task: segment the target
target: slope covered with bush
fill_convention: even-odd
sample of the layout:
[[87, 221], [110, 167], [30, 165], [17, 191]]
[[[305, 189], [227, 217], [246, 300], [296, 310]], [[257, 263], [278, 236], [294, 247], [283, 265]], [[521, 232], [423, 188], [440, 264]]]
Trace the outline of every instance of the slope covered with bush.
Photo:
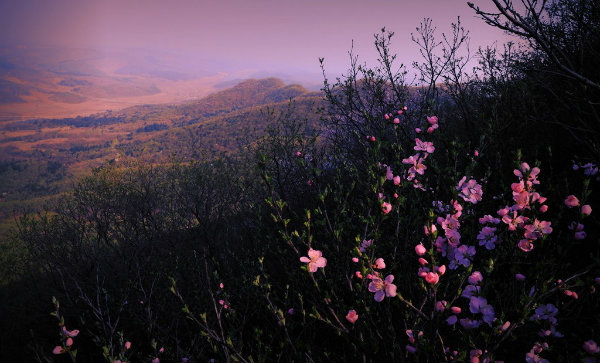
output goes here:
[[[392, 34], [383, 31], [374, 38], [381, 62], [370, 69], [353, 62], [347, 74], [323, 85], [326, 101], [320, 128], [311, 127], [303, 115], [292, 112], [275, 113], [276, 125], [237, 153], [208, 162], [179, 161], [161, 165], [141, 161], [103, 166], [81, 181], [54, 211], [20, 219], [18, 237], [28, 245], [29, 273], [20, 283], [44, 282], [35, 290], [48, 304], [35, 306], [37, 312], [54, 311], [55, 317], [36, 322], [32, 313], [28, 326], [39, 326], [34, 339], [26, 339], [21, 329], [12, 339], [28, 346], [27, 354], [4, 348], [3, 354], [87, 361], [289, 361], [463, 361], [592, 362], [599, 358], [598, 313], [600, 276], [596, 189], [598, 181], [596, 124], [590, 123], [583, 136], [567, 131], [598, 110], [598, 80], [585, 61], [576, 72], [586, 79], [566, 75], [542, 45], [519, 51], [481, 50], [479, 71], [465, 74], [461, 51], [467, 34], [458, 23], [440, 55], [430, 20], [424, 20], [414, 38], [428, 56], [418, 66], [424, 86], [411, 93], [391, 54]], [[574, 16], [561, 18], [565, 33], [578, 32], [575, 15], [598, 14], [597, 3], [573, 0], [528, 9], [551, 16], [567, 10]], [[574, 122], [550, 129], [548, 114], [567, 112], [557, 98], [568, 99]], [[477, 11], [490, 22], [517, 13], [498, 2], [499, 15]], [[581, 55], [596, 51], [585, 42], [576, 44]], [[540, 71], [552, 74], [548, 82], [540, 85]], [[598, 18], [585, 18], [590, 28], [598, 28]], [[566, 44], [555, 42], [552, 47], [566, 54]], [[522, 15], [526, 26], [538, 13]]]

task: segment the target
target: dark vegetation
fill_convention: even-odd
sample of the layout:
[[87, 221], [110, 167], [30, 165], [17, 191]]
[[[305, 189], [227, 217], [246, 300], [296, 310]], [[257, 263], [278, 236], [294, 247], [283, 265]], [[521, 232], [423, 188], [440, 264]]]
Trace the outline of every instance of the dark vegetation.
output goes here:
[[[600, 155], [600, 64], [600, 5], [593, 1], [524, 2], [527, 10], [519, 13], [503, 2], [494, 0], [496, 11], [474, 10], [489, 23], [516, 34], [524, 44], [477, 50], [478, 70], [467, 72], [465, 47], [468, 34], [459, 24], [439, 42], [431, 21], [425, 20], [413, 35], [425, 58], [414, 65], [420, 72], [422, 87], [408, 88], [404, 70], [394, 62], [392, 35], [384, 30], [374, 38], [381, 62], [369, 69], [352, 54], [348, 73], [332, 81], [326, 77], [322, 96], [308, 93], [299, 86], [285, 86], [277, 80], [249, 81], [196, 103], [163, 108], [139, 107], [126, 115], [94, 116], [61, 120], [38, 120], [6, 127], [39, 127], [51, 122], [75, 126], [91, 126], [125, 122], [145, 114], [176, 115], [171, 128], [153, 122], [136, 130], [140, 133], [160, 131], [153, 139], [119, 144], [120, 161], [114, 158], [95, 168], [43, 212], [26, 214], [18, 219], [18, 229], [5, 244], [2, 263], [0, 356], [11, 361], [68, 361], [69, 355], [52, 356], [51, 351], [61, 340], [51, 297], [57, 297], [66, 327], [82, 331], [74, 340], [79, 362], [123, 359], [125, 340], [134, 343], [126, 353], [129, 361], [149, 361], [158, 355], [163, 362], [198, 361], [400, 361], [429, 357], [431, 362], [445, 360], [435, 338], [415, 356], [405, 354], [406, 329], [413, 329], [409, 311], [389, 302], [375, 303], [369, 291], [357, 302], [351, 259], [357, 241], [374, 237], [403, 296], [410, 299], [427, 288], [417, 284], [414, 247], [423, 237], [423, 227], [433, 216], [431, 201], [457, 199], [454, 187], [466, 171], [478, 179], [485, 179], [483, 208], [494, 211], [510, 202], [514, 167], [524, 161], [540, 166], [541, 193], [548, 198], [554, 232], [548, 243], [539, 245], [536, 259], [514, 250], [515, 243], [504, 242], [503, 251], [509, 258], [485, 269], [494, 284], [486, 292], [499, 313], [523, 303], [511, 276], [526, 269], [537, 270], [540, 289], [547, 288], [560, 276], [584, 275], [575, 288], [581, 295], [576, 303], [559, 293], [550, 300], [561, 307], [560, 330], [569, 333], [551, 347], [552, 361], [580, 361], [582, 342], [599, 336], [598, 293], [589, 281], [598, 274], [599, 253], [597, 211], [586, 224], [587, 240], [577, 242], [567, 232], [569, 221], [562, 203], [571, 190], [593, 190], [598, 182], [571, 170], [573, 163], [597, 162]], [[403, 188], [399, 200], [403, 213], [382, 217], [379, 204], [373, 202], [374, 186], [382, 175], [376, 164], [384, 161], [400, 171], [402, 159], [413, 154], [415, 131], [429, 115], [438, 115], [441, 128], [430, 136], [437, 151], [420, 182], [433, 189], [426, 194], [410, 186]], [[14, 190], [12, 175], [28, 175], [29, 183], [21, 186], [34, 196], [49, 195], [68, 171], [61, 161], [8, 161], [0, 164], [2, 188]], [[484, 346], [497, 359], [522, 362], [537, 336], [537, 330], [523, 327], [501, 345]], [[297, 258], [306, 255], [308, 240], [327, 257], [326, 277], [303, 270]], [[462, 348], [457, 361], [467, 361], [474, 345], [482, 349], [487, 332], [468, 341], [457, 338], [442, 343]], [[407, 106], [397, 129], [383, 116]], [[360, 309], [361, 320], [351, 327], [343, 317], [350, 308]], [[585, 202], [599, 210], [598, 196], [593, 192]], [[518, 315], [497, 317], [517, 322]], [[442, 319], [439, 330], [451, 330]], [[89, 151], [70, 148], [65, 154]], [[464, 228], [477, 229], [476, 222]]]

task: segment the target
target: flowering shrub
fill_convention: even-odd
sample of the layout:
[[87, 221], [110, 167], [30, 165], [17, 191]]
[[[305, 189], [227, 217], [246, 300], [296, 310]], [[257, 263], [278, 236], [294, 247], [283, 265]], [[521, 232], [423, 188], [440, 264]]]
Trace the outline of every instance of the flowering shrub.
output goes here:
[[[319, 186], [321, 205], [312, 213], [323, 218], [323, 222], [310, 220], [311, 224], [324, 226], [323, 233], [309, 228], [306, 222], [302, 233], [296, 230], [284, 233], [299, 244], [318, 239], [328, 262], [328, 274], [312, 280], [315, 286], [328, 286], [329, 290], [315, 290], [311, 316], [347, 337], [346, 343], [365, 357], [420, 357], [427, 360], [489, 362], [499, 359], [544, 362], [549, 352], [565, 346], [565, 333], [559, 331], [561, 315], [570, 316], [555, 303], [568, 310], [574, 307], [573, 302], [561, 300], [561, 295], [578, 299], [577, 290], [586, 285], [594, 292], [595, 284], [590, 282], [591, 272], [598, 273], [598, 266], [579, 268], [572, 266], [554, 271], [534, 261], [542, 256], [549, 261], [566, 258], [551, 251], [562, 237], [549, 241], [555, 235], [563, 236], [571, 229], [576, 241], [585, 238], [582, 224], [574, 222], [569, 228], [559, 222], [560, 232], [548, 217], [549, 203], [556, 209], [560, 204], [541, 195], [541, 169], [522, 162], [512, 172], [518, 180], [507, 187], [511, 200], [508, 205], [502, 206], [502, 198], [486, 196], [485, 189], [486, 180], [464, 176], [438, 196], [450, 198], [446, 201], [435, 199], [440, 186], [432, 187], [427, 173], [437, 173], [434, 142], [415, 137], [412, 149], [419, 153], [403, 157], [401, 151], [395, 160], [382, 160], [371, 166], [371, 185], [364, 198], [373, 200], [374, 210], [365, 200], [362, 213], [355, 213], [356, 221], [348, 220], [336, 212], [336, 204], [327, 204], [328, 200], [337, 198], [330, 186]], [[415, 226], [420, 223], [423, 233], [407, 233], [413, 239], [414, 263], [404, 252], [411, 242], [396, 239], [402, 225]], [[580, 215], [585, 218], [591, 214], [591, 206], [582, 207], [573, 194], [564, 201], [565, 208], [580, 207]], [[375, 155], [390, 155], [380, 150], [384, 147], [403, 151], [402, 145], [381, 141], [370, 148]], [[416, 201], [435, 206], [420, 216], [414, 212]], [[396, 132], [400, 132], [399, 125], [387, 112], [384, 116]], [[336, 316], [350, 308], [345, 319], [355, 327], [347, 326]], [[404, 327], [408, 338], [405, 344], [396, 332]], [[300, 261], [314, 263], [314, 257], [322, 258], [321, 251], [310, 258], [302, 257]], [[598, 352], [593, 343], [585, 343], [586, 352]], [[426, 120], [437, 127], [439, 118], [430, 115]], [[372, 355], [361, 349], [362, 345], [376, 347]], [[580, 347], [586, 337], [568, 339]], [[293, 223], [281, 218], [274, 218], [289, 228]], [[469, 174], [476, 172], [477, 163], [473, 159]], [[403, 278], [400, 285], [393, 284], [399, 274]], [[376, 343], [369, 337], [386, 337]], [[365, 290], [374, 294], [372, 299], [365, 295]], [[405, 268], [414, 265], [413, 274]], [[346, 264], [349, 259], [359, 268]], [[515, 346], [514, 341], [517, 337], [521, 343]], [[423, 127], [417, 127], [415, 132], [420, 133]], [[308, 270], [315, 273], [316, 265]], [[337, 296], [334, 301], [326, 296]]]
[[[325, 89], [331, 107], [324, 118], [328, 125], [320, 137], [304, 137], [305, 129], [293, 120], [259, 140], [234, 161], [224, 159], [203, 164], [146, 165], [99, 168], [92, 177], [83, 180], [55, 214], [21, 220], [21, 236], [51, 279], [69, 307], [69, 329], [61, 322], [60, 341], [45, 342], [40, 357], [106, 362], [269, 361], [446, 361], [453, 362], [532, 361], [593, 361], [598, 359], [598, 288], [600, 284], [598, 229], [592, 188], [598, 180], [598, 168], [587, 160], [570, 168], [539, 146], [544, 132], [518, 125], [529, 117], [521, 112], [501, 113], [504, 104], [524, 97], [512, 88], [494, 90], [496, 80], [470, 84], [480, 104], [472, 105], [461, 98], [460, 108], [426, 92], [421, 103], [410, 97], [386, 59], [386, 38], [377, 38], [383, 61], [377, 70], [360, 69], [363, 77], [340, 80], [340, 90]], [[521, 142], [504, 138], [495, 128], [514, 130]], [[454, 102], [456, 84], [449, 81], [447, 92]], [[508, 126], [486, 118], [510, 119]], [[451, 115], [477, 106], [471, 114]], [[514, 164], [507, 168], [507, 155], [513, 155]]]

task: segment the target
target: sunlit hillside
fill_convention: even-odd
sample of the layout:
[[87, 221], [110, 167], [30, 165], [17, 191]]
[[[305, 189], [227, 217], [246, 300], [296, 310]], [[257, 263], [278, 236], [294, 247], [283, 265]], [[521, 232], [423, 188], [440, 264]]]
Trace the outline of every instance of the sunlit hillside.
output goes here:
[[72, 118], [22, 120], [5, 122], [0, 125], [0, 190], [3, 202], [0, 208], [0, 218], [7, 218], [14, 212], [40, 206], [44, 200], [68, 188], [74, 177], [86, 174], [90, 169], [110, 160], [118, 161], [131, 157], [138, 157], [165, 162], [174, 157], [188, 157], [201, 155], [205, 158], [238, 150], [241, 144], [248, 142], [248, 136], [261, 137], [274, 118], [266, 115], [267, 107], [277, 113], [283, 112], [290, 107], [289, 101], [294, 100], [294, 108], [310, 119], [310, 124], [316, 127], [319, 116], [314, 112], [322, 103], [322, 94], [309, 92], [300, 85], [287, 85], [275, 77], [259, 80], [246, 80], [232, 87], [212, 94], [199, 100], [176, 104], [145, 105]]

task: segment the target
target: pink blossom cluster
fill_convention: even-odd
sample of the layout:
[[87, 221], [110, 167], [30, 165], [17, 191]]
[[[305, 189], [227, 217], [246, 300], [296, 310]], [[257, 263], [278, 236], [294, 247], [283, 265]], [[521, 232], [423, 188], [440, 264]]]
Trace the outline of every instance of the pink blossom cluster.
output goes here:
[[474, 204], [482, 200], [482, 195], [483, 193], [481, 185], [478, 184], [476, 180], [472, 179], [465, 183], [467, 177], [465, 176], [460, 180], [456, 189], [459, 191], [459, 196], [465, 200], [465, 201], [470, 202]]
[[[383, 115], [386, 120], [391, 120], [394, 124], [398, 124], [400, 123], [400, 119], [397, 117], [393, 118], [393, 114], [391, 113], [387, 113]], [[398, 115], [402, 115], [407, 109], [407, 107], [405, 105], [403, 108], [397, 111], [397, 113]]]
[[[424, 256], [426, 252], [426, 249], [421, 243], [415, 246], [415, 251], [419, 257], [418, 261], [421, 266], [418, 270], [418, 276], [424, 279], [428, 283], [432, 285], [436, 285], [439, 281], [440, 276], [444, 275], [446, 271], [446, 266], [444, 265], [439, 266], [429, 263], [425, 258], [421, 257]], [[435, 234], [437, 230], [433, 224], [431, 233]], [[428, 236], [430, 230], [425, 226], [425, 232]]]
[[58, 345], [53, 349], [52, 353], [56, 355], [64, 353], [72, 346], [74, 342], [73, 339], [74, 338], [79, 334], [79, 330], [75, 329], [71, 331], [67, 330], [66, 326], [63, 325], [61, 331], [64, 341], [64, 346], [58, 346]]
[[526, 354], [526, 359], [524, 360], [528, 363], [548, 363], [550, 362], [546, 359], [542, 358], [538, 355], [544, 350], [547, 350], [549, 346], [546, 342], [542, 343], [536, 342], [530, 351]]
[[435, 241], [435, 245], [438, 253], [449, 260], [449, 265], [447, 266], [451, 269], [456, 269], [460, 266], [468, 267], [471, 264], [472, 258], [476, 253], [475, 246], [461, 245], [461, 236], [459, 231], [460, 223], [460, 218], [462, 215], [462, 206], [456, 201], [452, 201], [450, 209], [453, 214], [447, 214], [445, 218], [438, 216], [437, 221], [441, 226], [444, 231], [445, 238], [439, 235]]
[[429, 116], [428, 115], [427, 120], [430, 125], [427, 129], [427, 133], [431, 134], [431, 133], [439, 127], [438, 123], [438, 119], [437, 116]]
[[434, 152], [435, 150], [435, 146], [434, 148], [433, 142], [428, 142], [422, 141], [418, 138], [415, 138], [415, 142], [416, 144], [413, 149], [416, 151], [424, 151], [425, 153], [430, 154]]
[[[588, 236], [584, 230], [584, 225], [575, 221], [570, 224], [569, 229], [574, 231], [574, 238], [577, 240], [581, 240], [586, 238]], [[564, 201], [565, 205], [569, 208], [579, 207], [580, 203], [579, 199], [575, 195], [570, 195]], [[581, 216], [586, 217], [590, 215], [592, 211], [591, 205], [583, 205], [580, 210]]]
[[594, 355], [600, 353], [600, 348], [597, 343], [593, 340], [589, 340], [585, 342], [584, 341], [583, 347], [585, 351], [589, 354]]
[[424, 173], [427, 168], [423, 163], [426, 158], [428, 154], [424, 152], [424, 156], [422, 158], [420, 153], [416, 154], [402, 160], [402, 163], [406, 165], [410, 165], [410, 168], [408, 169], [406, 179], [410, 181], [414, 180], [417, 174], [424, 175]]
[[[419, 182], [416, 178], [417, 174], [420, 175], [424, 175], [424, 173], [427, 168], [428, 167], [423, 164], [427, 157], [435, 151], [435, 147], [433, 142], [423, 141], [418, 138], [415, 138], [415, 145], [413, 149], [420, 152], [416, 154], [403, 159], [402, 163], [410, 166], [405, 176], [406, 180], [413, 181], [413, 187], [424, 190], [424, 188]], [[437, 117], [433, 116], [431, 117], [435, 117], [435, 121], [437, 126]]]
[[[518, 243], [518, 247], [525, 252], [530, 252], [534, 247], [533, 242], [538, 239], [552, 232], [551, 222], [547, 221], [540, 221], [535, 217], [533, 221], [528, 217], [523, 214], [536, 209], [541, 213], [547, 212], [546, 199], [534, 190], [533, 186], [540, 183], [537, 179], [540, 169], [535, 166], [532, 170], [527, 163], [522, 163], [521, 169], [515, 169], [514, 174], [519, 178], [519, 182], [511, 185], [513, 197], [514, 205], [510, 207], [506, 207], [498, 211], [498, 215], [502, 217], [502, 221], [508, 225], [508, 231], [515, 231], [520, 228], [523, 232], [523, 237]], [[531, 208], [536, 204], [540, 206], [536, 208]]]

